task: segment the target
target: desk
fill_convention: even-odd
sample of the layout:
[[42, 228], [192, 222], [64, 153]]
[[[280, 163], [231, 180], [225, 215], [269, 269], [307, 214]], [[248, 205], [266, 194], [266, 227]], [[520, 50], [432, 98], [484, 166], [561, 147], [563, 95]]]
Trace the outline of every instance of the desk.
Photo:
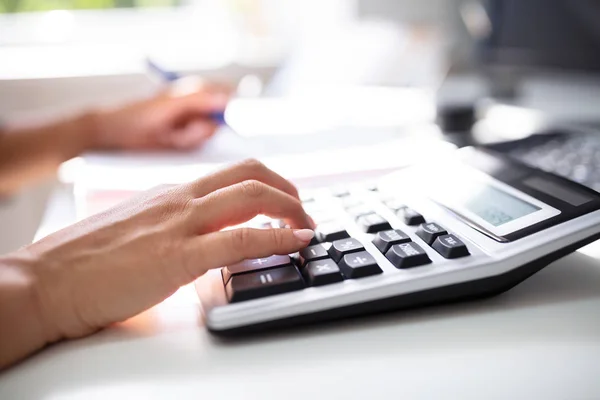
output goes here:
[[[0, 399], [105, 399], [109, 398], [302, 399], [322, 398], [335, 399], [395, 398], [414, 399], [600, 399], [600, 261], [600, 245], [596, 243], [553, 264], [505, 294], [488, 300], [358, 318], [236, 341], [221, 341], [208, 334], [199, 315], [198, 300], [191, 286], [184, 287], [168, 300], [140, 315], [88, 338], [56, 344], [0, 375]], [[64, 225], [73, 214], [63, 212], [69, 195], [63, 189], [56, 192], [48, 210], [47, 224]]]

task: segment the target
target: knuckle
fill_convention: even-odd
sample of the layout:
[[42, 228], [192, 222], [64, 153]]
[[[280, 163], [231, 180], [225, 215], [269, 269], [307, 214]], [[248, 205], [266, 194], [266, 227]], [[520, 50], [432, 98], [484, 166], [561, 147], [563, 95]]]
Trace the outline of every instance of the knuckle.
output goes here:
[[286, 242], [285, 237], [283, 230], [279, 229], [272, 229], [271, 232], [270, 242], [277, 248], [279, 249], [285, 247]]
[[243, 168], [248, 169], [255, 172], [256, 171], [260, 171], [266, 169], [266, 168], [263, 163], [256, 159], [252, 158], [244, 160], [241, 164]]
[[248, 180], [244, 181], [240, 184], [244, 195], [250, 198], [258, 198], [262, 196], [266, 193], [266, 185], [259, 181], [255, 180]]
[[236, 229], [231, 231], [232, 248], [243, 251], [250, 246], [252, 234], [251, 230], [248, 228], [242, 228]]

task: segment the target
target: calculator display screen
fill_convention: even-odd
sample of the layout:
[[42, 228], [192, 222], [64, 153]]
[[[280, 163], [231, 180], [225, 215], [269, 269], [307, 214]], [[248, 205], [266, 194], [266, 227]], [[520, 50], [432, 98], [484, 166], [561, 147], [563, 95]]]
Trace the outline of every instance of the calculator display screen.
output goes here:
[[540, 210], [539, 207], [507, 193], [502, 190], [492, 186], [482, 184], [477, 186], [470, 197], [465, 202], [464, 207], [490, 224], [497, 227]]

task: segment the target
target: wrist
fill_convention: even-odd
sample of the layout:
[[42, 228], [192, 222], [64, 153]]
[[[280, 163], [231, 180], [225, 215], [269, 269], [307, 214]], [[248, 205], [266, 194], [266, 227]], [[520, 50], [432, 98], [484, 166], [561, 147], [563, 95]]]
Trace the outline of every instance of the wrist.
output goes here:
[[46, 345], [59, 339], [59, 336], [47, 319], [40, 302], [39, 282], [34, 271], [33, 262], [19, 254], [14, 253], [5, 257], [0, 258], [0, 321], [0, 369], [42, 348]]

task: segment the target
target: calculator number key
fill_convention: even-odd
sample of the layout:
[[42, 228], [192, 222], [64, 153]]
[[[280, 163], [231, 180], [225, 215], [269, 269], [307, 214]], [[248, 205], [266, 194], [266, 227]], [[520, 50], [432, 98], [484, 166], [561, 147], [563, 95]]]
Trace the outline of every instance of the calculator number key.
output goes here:
[[439, 253], [444, 257], [448, 259], [452, 259], [467, 256], [470, 254], [468, 250], [466, 245], [459, 239], [454, 235], [450, 234], [438, 237], [433, 244], [432, 247]]

